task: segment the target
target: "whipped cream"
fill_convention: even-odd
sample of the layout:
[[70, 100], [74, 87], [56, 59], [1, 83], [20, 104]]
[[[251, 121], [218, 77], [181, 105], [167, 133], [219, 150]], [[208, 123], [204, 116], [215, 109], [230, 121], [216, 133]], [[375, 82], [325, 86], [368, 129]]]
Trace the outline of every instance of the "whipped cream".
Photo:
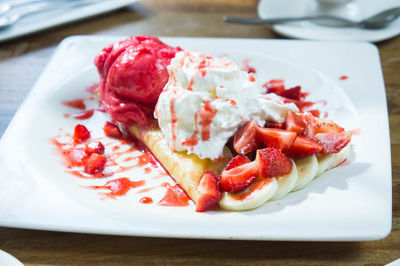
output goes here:
[[196, 154], [201, 158], [220, 159], [223, 155], [223, 149], [229, 138], [233, 136], [237, 129], [247, 121], [255, 120], [262, 127], [266, 121], [283, 122], [288, 110], [299, 111], [294, 104], [285, 104], [281, 98], [274, 94], [265, 94], [265, 89], [258, 83], [254, 74], [240, 70], [239, 66], [225, 58], [218, 58], [205, 54], [189, 50], [176, 53], [175, 57], [168, 66], [169, 80], [159, 97], [155, 111], [155, 116], [158, 120], [161, 131], [172, 149], [176, 151], [185, 151]]

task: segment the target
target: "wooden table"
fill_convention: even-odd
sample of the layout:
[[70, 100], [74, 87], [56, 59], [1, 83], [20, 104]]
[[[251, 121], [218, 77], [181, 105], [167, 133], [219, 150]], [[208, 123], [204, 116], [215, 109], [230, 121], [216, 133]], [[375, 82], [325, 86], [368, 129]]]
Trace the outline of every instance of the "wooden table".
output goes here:
[[[226, 241], [130, 237], [94, 235], [0, 228], [0, 249], [10, 253], [27, 265], [114, 265], [137, 264], [142, 265], [155, 264], [174, 265], [193, 264], [197, 265], [266, 264], [301, 264], [326, 265], [330, 264], [381, 265], [400, 258], [400, 84], [400, 37], [378, 43], [384, 75], [388, 102], [391, 134], [393, 175], [393, 225], [391, 234], [383, 240], [371, 242], [341, 242], [337, 243]], [[263, 26], [247, 26], [226, 24], [220, 19], [224, 15], [256, 16], [257, 0], [242, 1], [238, 0], [210, 0], [202, 1], [166, 0], [151, 0], [139, 3], [118, 11], [0, 44], [0, 134], [2, 134], [19, 106], [39, 76], [60, 41], [67, 36], [87, 34], [120, 35], [148, 34], [158, 36], [190, 36], [213, 37], [265, 38], [280, 38]]]

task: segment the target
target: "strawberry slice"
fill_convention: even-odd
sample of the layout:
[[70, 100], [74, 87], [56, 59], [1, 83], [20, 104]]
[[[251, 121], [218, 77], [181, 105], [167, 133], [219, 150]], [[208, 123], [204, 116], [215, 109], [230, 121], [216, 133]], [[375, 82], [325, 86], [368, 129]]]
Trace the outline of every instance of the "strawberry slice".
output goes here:
[[74, 143], [81, 143], [85, 141], [90, 138], [91, 135], [90, 132], [84, 125], [79, 124], [75, 126], [74, 130], [73, 139]]
[[96, 153], [92, 153], [89, 158], [84, 168], [84, 170], [87, 174], [91, 174], [92, 175], [103, 171], [105, 167], [106, 161], [107, 163], [107, 158], [103, 155], [98, 154]]
[[84, 151], [89, 155], [93, 153], [102, 154], [104, 153], [105, 149], [104, 145], [100, 142], [91, 142], [93, 143], [86, 144], [85, 147]]
[[213, 173], [206, 171], [203, 175], [201, 179], [198, 187], [199, 195], [197, 199], [196, 208], [196, 212], [204, 212], [209, 210], [213, 208], [219, 201], [221, 194], [221, 193], [218, 182], [219, 183], [218, 179]]
[[299, 86], [295, 86], [295, 87], [280, 91], [281, 92], [277, 93], [279, 96], [294, 100], [300, 101], [301, 99], [302, 94], [301, 93], [301, 87]]
[[303, 134], [304, 133], [306, 129], [306, 125], [300, 117], [294, 112], [290, 110], [289, 109], [285, 122], [285, 129], [289, 131], [295, 132], [299, 134]]
[[294, 142], [297, 135], [297, 133], [295, 132], [272, 128], [257, 128], [256, 135], [258, 141], [262, 143], [267, 147], [278, 149], [282, 149], [289, 148]]
[[307, 112], [305, 113], [303, 113], [299, 114], [300, 119], [305, 123], [306, 127], [306, 129], [304, 133], [307, 136], [311, 138], [315, 138], [314, 137], [317, 132], [318, 125], [317, 121], [313, 115], [311, 113]]
[[106, 136], [112, 138], [117, 138], [117, 139], [122, 137], [123, 135], [119, 128], [114, 124], [110, 122], [107, 121], [103, 128], [103, 130]]
[[287, 156], [295, 158], [302, 157], [303, 157], [317, 153], [321, 151], [323, 147], [321, 144], [316, 141], [312, 139], [307, 137], [297, 136], [294, 143], [293, 144], [290, 148], [283, 151]]
[[332, 122], [328, 121], [320, 121], [317, 126], [316, 133], [340, 133], [345, 131], [343, 128], [336, 124]]
[[285, 124], [269, 121], [267, 121], [264, 126], [264, 127], [269, 128], [274, 128], [283, 129], [284, 125]]
[[243, 155], [237, 155], [228, 162], [224, 169], [225, 170], [229, 170], [236, 167], [244, 164], [249, 163], [251, 162], [249, 158], [247, 156]]
[[315, 138], [319, 140], [323, 147], [321, 153], [325, 154], [336, 153], [343, 149], [350, 141], [351, 139], [351, 132], [341, 132], [337, 133], [333, 132], [328, 132], [330, 133], [316, 133]]
[[271, 80], [269, 81], [262, 86], [267, 89], [267, 93], [278, 93], [284, 90], [285, 89], [284, 82], [283, 80]]
[[257, 149], [258, 148], [258, 144], [256, 138], [256, 131], [258, 127], [257, 123], [254, 119], [253, 121], [249, 121], [239, 128], [235, 134], [234, 139], [233, 146], [235, 150], [238, 154], [246, 154]]
[[293, 166], [292, 161], [279, 150], [272, 148], [265, 148], [263, 149], [257, 150], [257, 153], [255, 161], [258, 171], [258, 176], [265, 178], [269, 178], [281, 176], [285, 175], [291, 172]]
[[225, 191], [234, 193], [239, 192], [250, 186], [250, 184], [254, 182], [258, 174], [258, 170], [254, 162], [250, 162], [250, 161], [246, 156], [238, 155], [230, 161], [225, 169], [221, 174], [220, 187]]

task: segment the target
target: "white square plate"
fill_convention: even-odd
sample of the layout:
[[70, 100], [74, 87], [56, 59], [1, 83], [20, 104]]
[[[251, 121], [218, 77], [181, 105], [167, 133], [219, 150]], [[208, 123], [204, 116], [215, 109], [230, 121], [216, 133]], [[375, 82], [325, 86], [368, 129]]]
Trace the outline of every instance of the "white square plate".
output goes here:
[[[68, 38], [62, 42], [45, 70], [10, 124], [0, 143], [0, 226], [76, 232], [145, 236], [226, 239], [277, 240], [372, 240], [382, 238], [389, 234], [391, 227], [391, 164], [389, 131], [385, 91], [378, 52], [375, 46], [365, 43], [316, 42], [308, 41], [243, 39], [187, 38], [161, 38], [168, 44], [206, 52], [216, 55], [226, 55], [240, 64], [247, 58], [256, 69], [259, 80], [284, 79], [288, 85], [301, 85], [315, 99], [327, 100], [326, 110], [330, 118], [346, 128], [360, 133], [353, 136], [351, 162], [326, 172], [303, 189], [290, 194], [281, 200], [268, 203], [254, 211], [240, 212], [212, 211], [204, 213], [195, 213], [193, 204], [187, 207], [161, 207], [156, 204], [148, 205], [138, 203], [138, 194], [132, 193], [113, 199], [102, 199], [98, 192], [84, 187], [90, 185], [104, 184], [107, 179], [97, 180], [76, 178], [67, 173], [49, 140], [60, 133], [60, 127], [71, 133], [77, 121], [63, 116], [69, 109], [59, 103], [64, 100], [87, 97], [86, 87], [98, 81], [98, 75], [93, 63], [94, 56], [107, 44], [123, 39], [114, 37], [77, 36]], [[142, 169], [135, 169], [122, 174], [133, 179], [147, 178]], [[99, 120], [90, 119], [84, 123], [96, 131], [102, 128], [101, 115], [97, 114]], [[344, 75], [349, 76], [345, 81], [338, 78]]]

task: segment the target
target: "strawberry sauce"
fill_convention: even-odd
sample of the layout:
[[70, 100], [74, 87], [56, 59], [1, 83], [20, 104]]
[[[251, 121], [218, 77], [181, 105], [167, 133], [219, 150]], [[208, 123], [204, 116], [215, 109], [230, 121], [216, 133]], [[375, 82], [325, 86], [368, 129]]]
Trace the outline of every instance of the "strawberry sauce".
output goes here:
[[83, 98], [78, 98], [80, 99], [69, 100], [63, 101], [62, 104], [71, 108], [79, 109], [82, 110], [86, 109], [86, 106], [84, 102], [85, 99]]
[[184, 206], [188, 206], [190, 200], [189, 196], [185, 193], [179, 185], [176, 185], [172, 186], [167, 183], [163, 183], [162, 185], [167, 188], [165, 195], [157, 204], [161, 206], [173, 206], [177, 207]]
[[78, 120], [83, 120], [88, 119], [92, 117], [94, 113], [94, 109], [89, 109], [91, 110], [84, 111], [80, 113], [75, 114], [71, 115], [74, 116], [72, 117]]
[[88, 186], [88, 188], [95, 189], [105, 189], [110, 191], [106, 193], [101, 194], [111, 198], [115, 198], [119, 196], [123, 196], [127, 194], [131, 189], [143, 186], [146, 183], [145, 180], [135, 181], [131, 181], [129, 178], [123, 177], [122, 178], [114, 179], [107, 182], [102, 186]]

